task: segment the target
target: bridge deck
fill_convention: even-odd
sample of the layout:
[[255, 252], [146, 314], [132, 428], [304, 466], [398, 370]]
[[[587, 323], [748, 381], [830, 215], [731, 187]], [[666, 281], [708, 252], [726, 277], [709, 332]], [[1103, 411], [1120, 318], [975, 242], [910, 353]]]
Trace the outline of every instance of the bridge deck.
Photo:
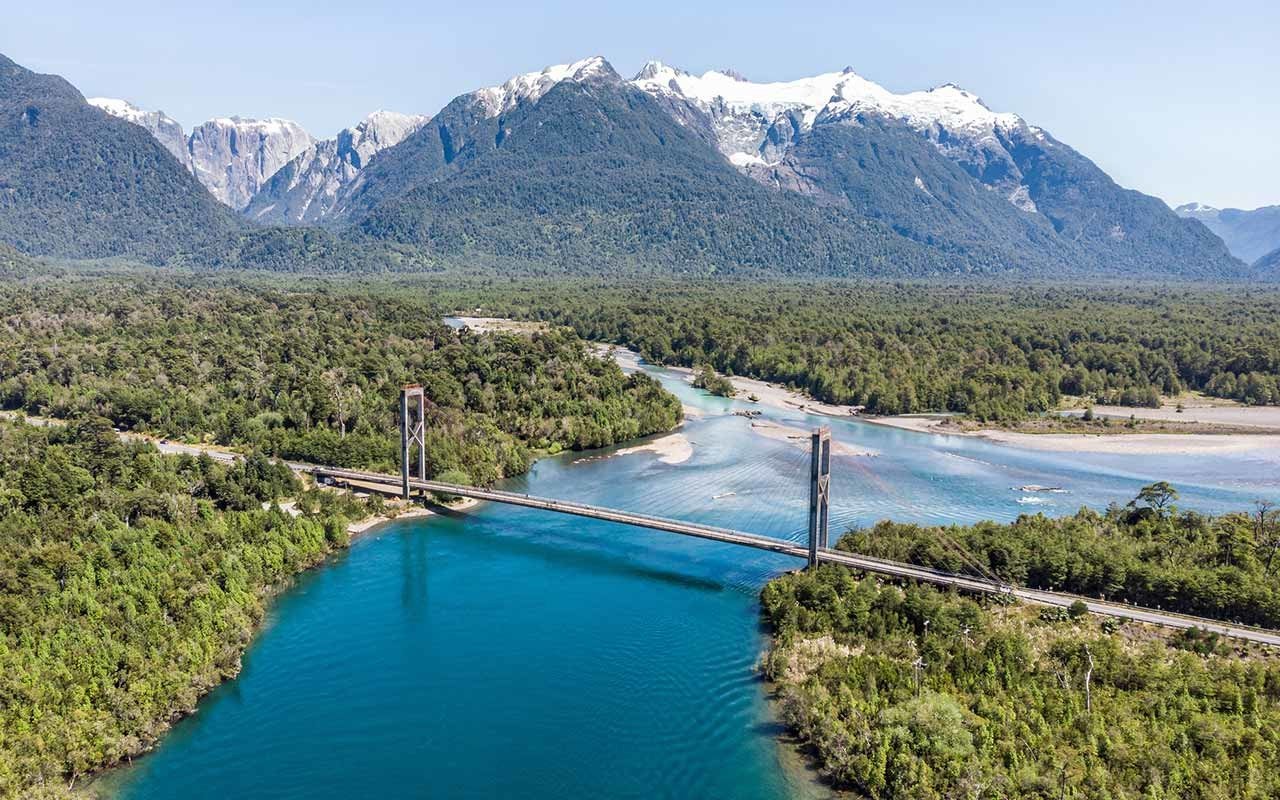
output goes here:
[[[1010, 596], [1026, 602], [1053, 607], [1067, 607], [1077, 601], [1084, 602], [1092, 613], [1182, 629], [1195, 627], [1258, 643], [1280, 646], [1280, 632], [1272, 631], [1147, 608], [1097, 600], [1066, 593], [1022, 588], [905, 563], [827, 548], [818, 548], [818, 561], [837, 563], [867, 572], [958, 588], [967, 592]], [[751, 533], [563, 500], [558, 500], [505, 491], [411, 479], [409, 487], [435, 493], [458, 496], [603, 520], [759, 549], [806, 560], [810, 552], [806, 545]], [[294, 464], [295, 468], [303, 469], [316, 475], [345, 481], [400, 486], [402, 477], [369, 472], [318, 467]]]

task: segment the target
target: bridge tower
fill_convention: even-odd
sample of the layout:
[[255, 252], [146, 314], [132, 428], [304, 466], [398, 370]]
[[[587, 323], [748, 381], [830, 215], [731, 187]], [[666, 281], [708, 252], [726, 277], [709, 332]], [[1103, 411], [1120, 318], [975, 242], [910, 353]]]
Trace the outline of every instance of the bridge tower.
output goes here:
[[811, 468], [809, 522], [809, 548], [808, 563], [810, 567], [816, 566], [819, 548], [828, 548], [828, 523], [831, 455], [831, 435], [829, 427], [823, 426], [814, 430], [811, 436]]
[[421, 480], [426, 480], [425, 465], [425, 401], [423, 389], [418, 383], [403, 386], [400, 403], [401, 458], [402, 496], [408, 500], [410, 496], [410, 474], [409, 459], [412, 446], [417, 444], [417, 477]]

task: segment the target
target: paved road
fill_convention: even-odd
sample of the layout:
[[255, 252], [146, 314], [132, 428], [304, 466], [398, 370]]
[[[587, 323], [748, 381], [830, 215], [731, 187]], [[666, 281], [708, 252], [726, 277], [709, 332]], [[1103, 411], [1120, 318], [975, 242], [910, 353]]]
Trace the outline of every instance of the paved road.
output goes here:
[[[1147, 608], [1097, 600], [1066, 593], [1016, 587], [969, 576], [827, 548], [818, 550], [818, 561], [837, 563], [873, 573], [953, 587], [975, 593], [1010, 596], [1037, 605], [1066, 608], [1078, 601], [1084, 602], [1091, 613], [1181, 629], [1195, 627], [1252, 642], [1280, 647], [1280, 632], [1234, 624]], [[411, 488], [598, 519], [755, 548], [803, 559], [808, 559], [808, 547], [792, 542], [755, 534], [583, 504], [495, 490], [411, 479]], [[303, 466], [319, 477], [387, 484], [399, 487], [400, 477], [368, 472]]]
[[[116, 429], [117, 436], [126, 441], [143, 441], [151, 443], [162, 453], [172, 455], [185, 454], [195, 456], [206, 454], [218, 461], [229, 464], [240, 457], [238, 454], [211, 446], [182, 444], [141, 434]], [[67, 425], [67, 420], [25, 415], [12, 411], [0, 411], [0, 417], [23, 420], [29, 424], [42, 427]]]
[[[1091, 613], [1180, 629], [1197, 628], [1252, 642], [1280, 647], [1280, 632], [1136, 606], [1098, 600], [1066, 593], [1009, 586], [973, 577], [934, 570], [924, 567], [826, 548], [818, 551], [818, 560], [841, 564], [873, 573], [955, 587], [969, 592], [1010, 596], [1037, 605], [1065, 608], [1078, 601], [1084, 602]], [[410, 486], [428, 491], [588, 517], [755, 548], [803, 559], [808, 559], [807, 547], [791, 542], [744, 532], [576, 503], [493, 490], [412, 479]], [[299, 462], [286, 462], [293, 470], [344, 480], [353, 480], [399, 487], [401, 478], [379, 473], [335, 469]], [[188, 445], [122, 432], [122, 438], [149, 441], [165, 454], [207, 455], [228, 464], [238, 458], [236, 454], [203, 445]], [[64, 424], [60, 420], [26, 417], [27, 421], [39, 425]], [[0, 412], [4, 416], [17, 416], [10, 412]]]
[[1045, 606], [1066, 608], [1078, 601], [1085, 603], [1091, 613], [1159, 625], [1176, 629], [1198, 628], [1257, 643], [1280, 647], [1280, 631], [1231, 624], [1209, 619], [1143, 607], [1099, 600], [1067, 593], [1025, 588], [999, 584], [973, 577], [938, 571], [923, 567], [835, 550], [824, 550], [819, 553], [820, 559], [876, 573], [950, 586], [977, 593], [1009, 595], [1022, 601]]

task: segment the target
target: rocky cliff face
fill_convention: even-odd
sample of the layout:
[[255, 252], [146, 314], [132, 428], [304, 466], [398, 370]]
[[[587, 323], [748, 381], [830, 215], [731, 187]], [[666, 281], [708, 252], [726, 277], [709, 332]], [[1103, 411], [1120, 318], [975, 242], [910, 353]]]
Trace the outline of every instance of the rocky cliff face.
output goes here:
[[246, 216], [265, 223], [288, 224], [308, 224], [324, 220], [333, 211], [338, 195], [381, 150], [394, 146], [425, 124], [429, 117], [378, 110], [354, 126], [343, 130], [333, 139], [316, 142], [276, 172], [257, 192], [245, 210]]
[[194, 173], [218, 200], [237, 210], [244, 209], [261, 186], [282, 167], [314, 144], [315, 140], [295, 122], [281, 119], [254, 120], [232, 117], [210, 120], [195, 128], [190, 135], [188, 148]]
[[236, 117], [212, 119], [196, 127], [188, 137], [180, 124], [160, 111], [147, 111], [122, 100], [110, 98], [93, 98], [88, 102], [107, 113], [146, 129], [221, 202], [237, 210], [244, 209], [261, 186], [283, 166], [315, 144], [315, 140], [298, 123], [282, 119], [253, 120]]
[[[1022, 210], [1036, 211], [1012, 152], [1014, 140], [1034, 139], [1043, 133], [1014, 114], [993, 112], [975, 95], [950, 83], [927, 91], [895, 94], [847, 69], [787, 82], [755, 83], [730, 70], [713, 71], [697, 76], [658, 62], [649, 62], [633, 80], [634, 85], [654, 96], [683, 123], [702, 128], [705, 135], [733, 164], [759, 178], [771, 174], [761, 168], [781, 165], [792, 148], [817, 126], [855, 122], [862, 115], [896, 121], [929, 141], [935, 148]], [[789, 170], [783, 170], [791, 180], [798, 178]]]
[[90, 104], [114, 116], [140, 126], [149, 131], [184, 167], [191, 168], [190, 157], [187, 147], [187, 137], [181, 125], [161, 111], [147, 111], [139, 108], [124, 100], [112, 98], [95, 97], [87, 99]]
[[925, 91], [894, 93], [847, 69], [787, 82], [754, 83], [731, 71], [711, 71], [699, 76], [652, 61], [631, 82], [660, 102], [682, 124], [697, 130], [741, 171], [766, 184], [848, 206], [921, 242], [949, 241], [967, 248], [984, 241], [994, 244], [996, 263], [1016, 264], [1031, 249], [1058, 260], [1107, 271], [1140, 271], [1158, 264], [1175, 271], [1179, 260], [1205, 264], [1211, 273], [1236, 271], [1241, 267], [1204, 228], [1178, 219], [1160, 200], [1120, 187], [1086, 157], [1015, 114], [992, 111], [974, 94], [950, 83]]

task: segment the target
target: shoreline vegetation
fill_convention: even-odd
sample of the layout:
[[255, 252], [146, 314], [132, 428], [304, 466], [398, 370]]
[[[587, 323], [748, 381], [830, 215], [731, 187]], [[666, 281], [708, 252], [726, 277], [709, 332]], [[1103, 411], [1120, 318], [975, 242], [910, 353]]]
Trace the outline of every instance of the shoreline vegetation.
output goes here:
[[[1268, 798], [1280, 794], [1280, 778], [1271, 766], [1280, 743], [1280, 660], [1273, 649], [1231, 641], [1198, 629], [1177, 632], [1090, 616], [1084, 608], [1043, 609], [861, 575], [840, 565], [825, 564], [815, 569], [790, 573], [771, 581], [761, 592], [761, 614], [772, 635], [760, 666], [771, 684], [781, 717], [799, 747], [832, 785], [875, 800], [961, 797], [1088, 798], [1098, 797], [1208, 800], [1221, 797]], [[1174, 597], [1196, 612], [1227, 620], [1249, 612], [1273, 627], [1280, 618], [1280, 583], [1276, 575], [1280, 520], [1273, 507], [1213, 518], [1176, 510], [1173, 487], [1153, 483], [1126, 507], [1051, 521], [1038, 515], [1011, 523], [931, 528], [885, 523], [841, 537], [836, 546], [955, 570], [959, 551], [1022, 585], [1053, 585], [1142, 603]]]
[[1171, 423], [1138, 424], [1130, 427], [1120, 421], [1106, 427], [1063, 424], [1051, 419], [1042, 425], [1037, 421], [1025, 421], [999, 426], [935, 415], [921, 415], [863, 418], [865, 422], [920, 433], [947, 436], [962, 436], [979, 438], [999, 444], [1034, 450], [1086, 453], [1148, 454], [1152, 455], [1243, 452], [1280, 448], [1280, 431], [1263, 431], [1260, 426], [1236, 426], [1224, 430], [1218, 426], [1196, 427], [1192, 429], [1173, 428]]
[[525, 471], [538, 455], [600, 447], [674, 429], [681, 419], [680, 402], [646, 374], [624, 375], [616, 365], [596, 358], [570, 330], [474, 336], [447, 329], [430, 303], [359, 292], [249, 290], [238, 285], [188, 285], [169, 277], [146, 284], [111, 279], [0, 286], [0, 351], [0, 502], [0, 796], [66, 797], [97, 772], [147, 751], [212, 688], [235, 675], [272, 597], [303, 571], [394, 519], [428, 513], [373, 496], [308, 487], [278, 458], [387, 470], [396, 454], [395, 391], [406, 382], [428, 386], [427, 462], [432, 475], [458, 483], [486, 484]]
[[[601, 311], [591, 336], [582, 318], [569, 330], [555, 314], [506, 329], [491, 315], [485, 336], [451, 329], [440, 321], [442, 308], [481, 307], [468, 292], [494, 297], [495, 289], [429, 287], [424, 293], [391, 284], [368, 289], [323, 282], [294, 289], [256, 277], [205, 278], [121, 275], [55, 278], [0, 287], [0, 409], [69, 421], [55, 426], [0, 420], [0, 717], [0, 795], [65, 796], [95, 771], [145, 751], [208, 690], [235, 673], [272, 596], [299, 574], [395, 517], [385, 500], [305, 487], [279, 458], [385, 470], [396, 461], [396, 417], [390, 399], [404, 382], [421, 382], [429, 389], [428, 470], [444, 480], [484, 485], [523, 471], [541, 454], [590, 449], [667, 433], [633, 448], [682, 461], [693, 446], [678, 432], [683, 407], [624, 352], [615, 364], [591, 357], [590, 339], [624, 340], [617, 330], [631, 312]], [[792, 383], [834, 402], [816, 403], [797, 391], [743, 378], [748, 400], [819, 413], [848, 410], [834, 401], [892, 384], [897, 395], [874, 394], [876, 410], [933, 401], [909, 393], [930, 391], [927, 358], [897, 377], [875, 367], [825, 383], [820, 364], [800, 362], [831, 349], [819, 334], [785, 357], [795, 359]], [[756, 343], [733, 348], [734, 332], [707, 316], [696, 345], [652, 339], [653, 326], [692, 324], [674, 299], [660, 323], [651, 309], [631, 319], [648, 359], [741, 372], [732, 361], [762, 356]], [[954, 380], [965, 404], [1006, 420], [1060, 393], [1046, 382], [1025, 382], [1026, 355], [1003, 354], [988, 340], [988, 356], [1025, 363]], [[1251, 362], [1260, 368], [1215, 380], [1214, 391], [1266, 392], [1272, 371], [1264, 343]], [[1123, 398], [1141, 373], [1086, 372], [1072, 377]], [[852, 361], [884, 349], [909, 362], [913, 352], [887, 336], [859, 356], [846, 340], [833, 349]], [[1248, 347], [1256, 335], [1251, 317], [1235, 321]], [[998, 386], [997, 395], [972, 395], [973, 387]], [[523, 297], [535, 300], [546, 285], [535, 285]], [[761, 297], [737, 288], [752, 303]]]
[[709, 364], [722, 374], [747, 376], [795, 387], [830, 405], [864, 405], [868, 413], [891, 415], [938, 411], [960, 412], [982, 420], [1011, 419], [1056, 408], [1063, 397], [1093, 397], [1098, 404], [1157, 406], [1159, 397], [1195, 392], [1254, 405], [1280, 405], [1280, 347], [1273, 325], [1280, 308], [1280, 293], [1195, 286], [1176, 287], [959, 284], [943, 282], [834, 282], [798, 284], [727, 282], [651, 282], [642, 288], [596, 283], [533, 281], [498, 299], [481, 288], [460, 286], [452, 293], [459, 307], [484, 306], [489, 314], [570, 325], [585, 339], [627, 344], [653, 363], [693, 367]]
[[[1096, 419], [1086, 422], [1068, 411], [1005, 422], [982, 422], [954, 414], [925, 413], [910, 415], [882, 416], [865, 414], [860, 406], [824, 404], [800, 392], [775, 383], [736, 376], [721, 376], [732, 385], [732, 397], [783, 411], [795, 411], [937, 435], [970, 436], [1025, 449], [1071, 452], [1170, 454], [1245, 452], [1280, 447], [1280, 406], [1244, 406], [1228, 401], [1196, 397], [1179, 413], [1173, 403], [1155, 409], [1111, 406], [1095, 407]], [[641, 354], [617, 345], [593, 343], [592, 348], [602, 356], [612, 356], [624, 370], [639, 371]], [[753, 423], [753, 431], [775, 438], [791, 438], [808, 432], [772, 423]], [[694, 384], [698, 371], [689, 367], [664, 366]], [[838, 455], [876, 455], [874, 450], [845, 447]], [[777, 431], [786, 427], [786, 435]]]
[[121, 437], [103, 420], [83, 419], [63, 425], [33, 425], [5, 419], [0, 422], [0, 626], [0, 697], [0, 796], [62, 796], [99, 771], [146, 752], [211, 689], [239, 672], [241, 654], [262, 622], [269, 599], [300, 574], [349, 544], [348, 525], [383, 509], [352, 496], [306, 488], [287, 466], [254, 453], [232, 464], [190, 454], [162, 455], [150, 443]]
[[[131, 657], [146, 660], [169, 658], [168, 644], [189, 663], [193, 644], [206, 660], [184, 666], [193, 676], [148, 699], [160, 706], [150, 713], [107, 722], [110, 713], [92, 703], [99, 691], [117, 707], [129, 699], [92, 679], [49, 683], [38, 701], [32, 696], [34, 672], [66, 661], [57, 654], [68, 645], [76, 649], [75, 669], [89, 668], [94, 660], [131, 645], [132, 635], [117, 642], [110, 630], [83, 628], [83, 617], [61, 621], [48, 656], [28, 634], [13, 649], [0, 640], [0, 693], [11, 701], [0, 714], [0, 796], [77, 797], [107, 772], [147, 753], [213, 689], [240, 674], [243, 654], [258, 632], [274, 597], [294, 584], [298, 577], [391, 523], [474, 508], [480, 501], [463, 497], [430, 506], [351, 489], [317, 486], [282, 462], [218, 449], [177, 445], [168, 453], [156, 449], [164, 442], [111, 429], [104, 420], [32, 418], [4, 414], [0, 416], [0, 560], [0, 629], [8, 630], [18, 619], [42, 627], [42, 610], [10, 594], [16, 579], [48, 595], [48, 579], [55, 580], [61, 593], [82, 592], [99, 616], [119, 612], [141, 601], [147, 589], [131, 586], [128, 559], [118, 567], [98, 554], [55, 541], [34, 552], [22, 551], [31, 540], [30, 524], [41, 526], [36, 543], [91, 509], [98, 536], [130, 537], [129, 553], [172, 547], [187, 525], [197, 537], [210, 526], [219, 544], [192, 555], [244, 559], [227, 537], [231, 525], [242, 546], [266, 547], [260, 579], [227, 571], [225, 562], [212, 572], [223, 593], [221, 602], [211, 602], [210, 586], [174, 580], [169, 588], [181, 598], [160, 601], [179, 625], [195, 614], [207, 632], [215, 615], [214, 642], [205, 644], [176, 635], [148, 638], [161, 652]], [[167, 502], [170, 508], [158, 517], [129, 496], [129, 480], [148, 482], [146, 503]], [[162, 679], [175, 665], [155, 663], [142, 675], [117, 674], [118, 681]], [[80, 574], [91, 562], [99, 573], [126, 570], [102, 585]], [[174, 479], [193, 482], [191, 488], [164, 498]], [[114, 740], [103, 733], [110, 724], [126, 726]], [[98, 480], [104, 470], [118, 474], [110, 486]], [[23, 737], [39, 737], [23, 749]], [[67, 706], [88, 700], [88, 709]], [[108, 586], [113, 597], [99, 597]], [[98, 506], [80, 500], [87, 494]]]

